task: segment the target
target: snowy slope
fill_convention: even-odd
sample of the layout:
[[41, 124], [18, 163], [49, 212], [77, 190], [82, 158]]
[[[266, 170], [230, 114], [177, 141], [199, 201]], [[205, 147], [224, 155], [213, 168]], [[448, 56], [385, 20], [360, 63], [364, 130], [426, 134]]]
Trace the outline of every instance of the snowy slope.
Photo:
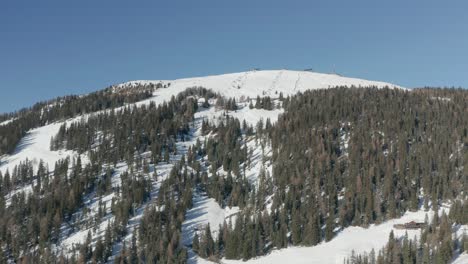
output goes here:
[[333, 74], [327, 74], [304, 71], [278, 70], [267, 70], [263, 71], [252, 71], [228, 74], [191, 78], [179, 79], [175, 80], [133, 81], [120, 84], [119, 87], [131, 87], [140, 84], [156, 84], [160, 83], [165, 85], [170, 84], [169, 88], [164, 88], [156, 90], [153, 97], [137, 104], [144, 104], [154, 100], [157, 104], [168, 100], [173, 96], [189, 87], [201, 86], [219, 93], [226, 97], [233, 97], [240, 100], [247, 97], [254, 98], [258, 96], [263, 96], [278, 97], [281, 92], [284, 95], [293, 95], [297, 93], [312, 89], [321, 89], [332, 88], [338, 86], [344, 86], [367, 87], [374, 86], [380, 88], [387, 87], [404, 89], [397, 85], [383, 82], [344, 77]]
[[55, 162], [68, 156], [72, 157], [78, 154], [74, 153], [76, 152], [63, 150], [57, 151], [50, 151], [50, 143], [51, 137], [56, 135], [63, 123], [54, 123], [45, 126], [30, 130], [24, 138], [20, 141], [12, 155], [6, 155], [0, 159], [0, 170], [3, 174], [8, 169], [11, 173], [14, 167], [25, 160], [28, 159], [33, 162], [34, 170], [36, 170], [40, 160], [42, 159], [48, 165], [50, 170], [53, 170]]
[[453, 263], [454, 264], [467, 264], [468, 262], [468, 253], [465, 253], [461, 254], [461, 255], [457, 257]]
[[[270, 96], [276, 99], [281, 92], [284, 96], [291, 95], [311, 89], [329, 88], [339, 86], [346, 86], [367, 87], [372, 86], [381, 87], [403, 88], [389, 83], [344, 77], [333, 74], [327, 74], [304, 71], [276, 70], [266, 70], [264, 71], [252, 71], [228, 74], [173, 80], [139, 81], [133, 81], [120, 84], [119, 87], [131, 87], [137, 84], [170, 84], [168, 88], [157, 89], [151, 98], [135, 103], [138, 106], [153, 102], [160, 104], [190, 87], [199, 86], [210, 89], [226, 97], [233, 97], [241, 101], [248, 97], [253, 99], [259, 96]], [[36, 161], [36, 166], [41, 158], [48, 164], [51, 171], [56, 161], [69, 155], [75, 155], [75, 153], [67, 151], [50, 151], [49, 145], [51, 137], [55, 135], [63, 121], [31, 130], [21, 141], [13, 154], [0, 157], [0, 171], [4, 172], [8, 169], [11, 171], [19, 162], [27, 159]], [[238, 111], [230, 113], [234, 117], [244, 120], [253, 125], [262, 118], [265, 120], [269, 118], [274, 122], [283, 109], [276, 109], [272, 111], [268, 111], [261, 109], [251, 109], [244, 107]], [[210, 109], [211, 113], [207, 113], [207, 117], [213, 117], [220, 114], [215, 113]], [[67, 121], [72, 122], [79, 120], [83, 117], [78, 116]], [[5, 124], [11, 120], [1, 123]]]
[[182, 243], [185, 245], [190, 245], [197, 229], [201, 232], [203, 232], [205, 226], [209, 224], [214, 238], [219, 231], [219, 225], [223, 225], [224, 221], [228, 223], [235, 220], [234, 217], [239, 211], [239, 207], [233, 207], [231, 208], [227, 207], [223, 209], [213, 198], [209, 198], [204, 194], [196, 192], [193, 198], [193, 208], [187, 211], [186, 216], [186, 221], [184, 221], [182, 228], [183, 239]]
[[17, 118], [13, 118], [11, 119], [5, 120], [7, 121], [0, 122], [0, 126], [3, 126], [8, 124], [15, 120]]
[[[263, 109], [249, 109], [247, 104], [237, 103], [239, 110], [233, 111], [224, 111], [217, 110], [213, 107], [206, 109], [202, 109], [198, 112], [194, 113], [196, 118], [200, 117], [208, 121], [212, 124], [218, 124], [222, 120], [226, 119], [225, 115], [229, 115], [230, 117], [237, 118], [241, 123], [244, 121], [248, 124], [254, 126], [262, 119], [264, 123], [268, 119], [270, 119], [271, 123], [275, 123], [277, 120], [279, 115], [285, 111], [282, 108], [280, 109], [267, 110]], [[214, 103], [213, 101], [209, 103]]]

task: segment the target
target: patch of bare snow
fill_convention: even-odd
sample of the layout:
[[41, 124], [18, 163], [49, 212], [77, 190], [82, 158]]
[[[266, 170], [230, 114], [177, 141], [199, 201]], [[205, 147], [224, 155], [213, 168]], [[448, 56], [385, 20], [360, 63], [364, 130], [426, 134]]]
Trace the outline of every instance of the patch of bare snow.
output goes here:
[[213, 198], [209, 198], [205, 193], [194, 192], [193, 201], [193, 207], [186, 212], [186, 219], [183, 223], [182, 228], [182, 241], [184, 245], [190, 245], [197, 230], [203, 232], [205, 226], [209, 224], [213, 237], [217, 237], [219, 230], [219, 225], [222, 225], [226, 220], [226, 223], [233, 222], [235, 221], [235, 216], [239, 211], [239, 207], [233, 207], [231, 208], [227, 207], [223, 209]]
[[66, 150], [50, 151], [50, 143], [51, 137], [57, 134], [61, 125], [64, 123], [58, 122], [30, 130], [22, 140], [20, 141], [12, 155], [5, 155], [0, 160], [0, 172], [5, 173], [7, 169], [11, 173], [15, 166], [19, 165], [20, 162], [23, 162], [27, 159], [33, 162], [34, 171], [36, 171], [39, 163], [41, 159], [48, 165], [50, 170], [54, 170], [55, 162], [68, 156], [75, 157], [79, 154], [73, 151]]
[[0, 122], [0, 126], [2, 126], [6, 125], [10, 123], [16, 119], [18, 118], [12, 118], [7, 120], [6, 120], [2, 122]]

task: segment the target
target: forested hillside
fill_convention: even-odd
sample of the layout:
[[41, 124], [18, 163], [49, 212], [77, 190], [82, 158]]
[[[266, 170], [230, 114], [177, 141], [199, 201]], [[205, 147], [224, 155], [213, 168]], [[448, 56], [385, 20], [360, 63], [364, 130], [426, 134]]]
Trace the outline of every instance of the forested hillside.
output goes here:
[[126, 103], [136, 102], [150, 97], [155, 89], [163, 87], [160, 85], [151, 84], [146, 86], [139, 86], [132, 90], [124, 89], [119, 89], [116, 87], [110, 87], [103, 90], [82, 96], [69, 96], [61, 97], [45, 102], [41, 102], [36, 104], [30, 108], [23, 109], [14, 113], [4, 114], [0, 116], [0, 121], [10, 120], [10, 122], [0, 125], [0, 156], [4, 154], [11, 153], [15, 148], [21, 138], [25, 136], [26, 132], [31, 129], [37, 127], [63, 119], [107, 109], [123, 106]]
[[[31, 128], [57, 122], [61, 128], [50, 139], [50, 151], [74, 151], [76, 155], [59, 161], [52, 167], [42, 160], [37, 167], [32, 160], [25, 160], [13, 169], [0, 173], [0, 263], [16, 262], [35, 263], [184, 263], [195, 260], [217, 261], [246, 260], [266, 255], [278, 249], [299, 246], [310, 247], [334, 241], [346, 228], [375, 226], [419, 210], [435, 213], [418, 239], [390, 237], [387, 246], [348, 256], [349, 263], [446, 263], [467, 250], [466, 237], [453, 235], [468, 222], [468, 91], [460, 89], [418, 89], [414, 90], [343, 87], [305, 91], [294, 94], [273, 93], [251, 98], [228, 97], [214, 90], [201, 87], [187, 88], [163, 102], [134, 103], [150, 98], [157, 89], [164, 89], [164, 84], [140, 86], [115, 87], [83, 97], [66, 97], [1, 117], [12, 121], [0, 127], [1, 153], [10, 153]], [[284, 112], [273, 120], [261, 117], [279, 109]], [[199, 205], [200, 196], [212, 205], [207, 209]], [[438, 214], [443, 204], [451, 205], [450, 212]], [[192, 220], [205, 215], [208, 221], [189, 224]]]

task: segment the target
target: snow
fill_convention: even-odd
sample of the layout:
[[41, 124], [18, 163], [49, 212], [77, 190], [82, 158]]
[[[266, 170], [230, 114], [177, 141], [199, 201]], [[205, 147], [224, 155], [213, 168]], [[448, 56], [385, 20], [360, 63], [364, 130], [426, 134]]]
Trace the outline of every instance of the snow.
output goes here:
[[259, 185], [259, 175], [261, 170], [264, 169], [266, 174], [268, 172], [271, 178], [273, 166], [270, 159], [272, 154], [271, 145], [265, 145], [262, 150], [261, 143], [256, 140], [252, 139], [247, 139], [247, 146], [249, 150], [249, 156], [251, 153], [250, 160], [250, 166], [247, 166], [245, 173], [246, 177], [249, 181], [249, 182], [255, 186], [258, 191]]
[[430, 99], [434, 100], [438, 100], [448, 102], [450, 102], [452, 99], [448, 97], [430, 97]]
[[17, 118], [11, 118], [13, 119], [9, 119], [4, 121], [0, 123], [0, 126], [3, 126], [8, 124], [15, 120]]
[[68, 156], [72, 157], [78, 154], [74, 153], [76, 152], [63, 150], [55, 151], [50, 151], [50, 139], [58, 133], [60, 126], [64, 123], [58, 122], [30, 130], [24, 138], [20, 141], [12, 155], [5, 155], [0, 160], [0, 170], [4, 174], [8, 168], [11, 174], [14, 167], [27, 159], [33, 162], [34, 171], [36, 169], [41, 159], [48, 165], [50, 170], [54, 170], [55, 162]]
[[462, 235], [468, 235], [468, 225], [461, 225], [457, 227], [455, 234], [456, 237], [460, 239], [464, 236]]
[[[127, 233], [127, 235], [118, 243], [114, 244], [112, 253], [111, 262], [114, 257], [120, 254], [124, 241], [129, 244], [133, 236], [133, 230], [139, 227], [145, 210], [149, 206], [153, 206], [155, 200], [159, 193], [159, 189], [162, 183], [169, 175], [174, 165], [178, 163], [181, 159], [187, 152], [189, 147], [195, 144], [197, 139], [201, 138], [201, 124], [204, 117], [200, 116], [195, 118], [190, 132], [190, 136], [183, 142], [179, 141], [176, 143], [177, 153], [178, 154], [170, 156], [170, 162], [160, 162], [154, 165], [158, 175], [158, 180], [156, 181], [152, 180], [152, 189], [149, 202], [148, 201], [138, 208], [137, 208], [134, 216], [130, 218], [125, 228]], [[196, 258], [193, 252], [190, 252], [191, 256]], [[149, 172], [150, 174], [154, 172], [154, 170]]]
[[[399, 218], [387, 221], [379, 225], [372, 225], [368, 228], [356, 227], [349, 227], [337, 234], [337, 236], [328, 242], [324, 242], [312, 247], [294, 247], [278, 250], [274, 250], [271, 254], [244, 262], [239, 260], [229, 260], [223, 259], [222, 263], [229, 263], [233, 264], [242, 263], [252, 264], [263, 263], [275, 264], [276, 263], [289, 263], [292, 259], [296, 263], [342, 264], [344, 259], [350, 256], [353, 250], [357, 253], [369, 252], [373, 248], [377, 251], [383, 247], [388, 242], [389, 234], [393, 230], [396, 238], [404, 237], [406, 231], [410, 239], [420, 236], [420, 230], [397, 230], [392, 227], [395, 224], [405, 223], [411, 221], [424, 222], [426, 212], [431, 220], [434, 212], [420, 210], [415, 212], [408, 212]], [[448, 211], [446, 207], [440, 209]]]
[[169, 101], [172, 96], [181, 92], [190, 87], [203, 87], [214, 91], [228, 98], [235, 98], [241, 101], [259, 96], [269, 96], [274, 98], [278, 98], [281, 92], [285, 96], [312, 89], [325, 89], [340, 86], [347, 86], [364, 87], [375, 86], [379, 88], [387, 87], [404, 89], [404, 88], [390, 83], [352, 78], [344, 77], [333, 74], [327, 74], [304, 71], [280, 70], [265, 70], [261, 71], [252, 71], [201, 77], [179, 79], [175, 80], [133, 81], [120, 84], [119, 87], [132, 87], [138, 84], [145, 85], [162, 83], [166, 85], [170, 83], [170, 87], [158, 89], [154, 92], [153, 97], [137, 103], [137, 105], [146, 104], [152, 101], [158, 104], [164, 101]]
[[183, 245], [191, 245], [196, 230], [203, 231], [205, 226], [209, 224], [214, 239], [219, 231], [219, 225], [223, 225], [224, 221], [229, 224], [229, 221], [235, 221], [234, 217], [239, 211], [239, 207], [231, 207], [233, 208], [226, 207], [224, 210], [213, 198], [209, 198], [204, 194], [196, 192], [195, 191], [193, 199], [193, 207], [186, 212], [186, 219], [183, 223], [182, 227]]
[[[114, 192], [98, 198], [95, 191], [84, 197], [84, 207], [77, 212], [73, 214], [73, 219], [78, 222], [79, 226], [74, 230], [70, 227], [70, 223], [66, 222], [62, 224], [61, 231], [61, 235], [62, 239], [57, 247], [65, 253], [71, 253], [73, 247], [86, 241], [88, 231], [91, 231], [92, 237], [103, 236], [106, 228], [110, 222], [114, 221], [115, 217], [111, 213], [111, 209], [112, 199], [117, 196]], [[115, 171], [111, 178], [112, 186], [117, 187], [121, 186], [120, 175], [128, 169], [128, 167], [123, 161], [115, 166]], [[106, 209], [105, 216], [99, 220], [99, 223], [95, 231], [93, 226], [86, 224], [92, 222], [93, 218], [98, 214], [100, 201]], [[85, 207], [89, 213], [85, 217], [84, 215]]]
[[451, 264], [468, 264], [468, 253], [466, 252], [457, 257], [453, 263]]
[[343, 156], [348, 156], [348, 151], [350, 136], [351, 138], [349, 130], [346, 130], [345, 127], [349, 129], [350, 125], [350, 123], [346, 123], [348, 124], [342, 124], [342, 126], [340, 130], [340, 148], [343, 153]]
[[94, 243], [96, 238], [98, 234], [99, 236], [103, 236], [105, 231], [109, 224], [113, 221], [114, 217], [106, 217], [104, 221], [100, 222], [96, 230], [94, 232], [93, 227], [83, 230], [74, 233], [63, 241], [61, 246], [64, 251], [62, 252], [65, 253], [71, 253], [71, 251], [74, 247], [78, 247], [79, 244], [85, 243], [88, 234], [88, 230], [92, 234], [91, 237], [95, 239], [93, 239]]
[[[468, 225], [457, 225], [459, 226], [455, 226], [454, 238], [461, 240], [463, 236], [468, 234]], [[460, 253], [457, 253], [454, 258], [456, 259], [453, 262], [453, 264], [468, 264], [468, 252], [464, 252], [463, 254], [458, 255], [456, 255]]]
[[5, 196], [6, 200], [5, 203], [6, 207], [10, 206], [12, 201], [12, 198], [17, 194], [24, 193], [26, 197], [33, 192], [33, 184], [37, 184], [35, 179], [32, 184], [27, 184], [11, 191], [7, 194]]
[[[236, 216], [239, 211], [239, 207], [233, 207], [231, 208], [227, 207], [223, 209], [219, 205], [213, 198], [209, 198], [203, 193], [196, 191], [193, 196], [193, 207], [187, 211], [185, 216], [186, 218], [182, 225], [182, 243], [186, 246], [191, 245], [195, 232], [203, 232], [206, 225], [210, 225], [213, 238], [216, 238], [219, 231], [219, 225], [222, 225], [226, 220], [226, 223], [233, 222], [236, 220]], [[215, 263], [208, 260], [201, 258], [195, 253], [194, 253], [190, 247], [187, 247], [188, 255], [188, 263], [207, 264]]]
[[230, 111], [228, 114], [233, 117], [239, 119], [241, 123], [241, 125], [244, 120], [250, 125], [255, 126], [260, 120], [261, 118], [265, 123], [267, 119], [270, 119], [271, 123], [276, 123], [279, 115], [285, 111], [282, 109], [275, 109], [271, 110], [259, 109], [250, 109], [247, 107], [245, 107], [240, 110], [234, 112]]
[[254, 126], [262, 119], [264, 123], [269, 118], [272, 124], [276, 122], [280, 114], [284, 112], [284, 109], [275, 109], [271, 110], [259, 109], [251, 109], [247, 106], [245, 106], [240, 109], [235, 111], [216, 110], [214, 106], [207, 109], [202, 109], [195, 114], [195, 118], [200, 118], [205, 119], [212, 124], [218, 124], [220, 121], [225, 119], [225, 115], [239, 119], [241, 123], [245, 120], [247, 124]]

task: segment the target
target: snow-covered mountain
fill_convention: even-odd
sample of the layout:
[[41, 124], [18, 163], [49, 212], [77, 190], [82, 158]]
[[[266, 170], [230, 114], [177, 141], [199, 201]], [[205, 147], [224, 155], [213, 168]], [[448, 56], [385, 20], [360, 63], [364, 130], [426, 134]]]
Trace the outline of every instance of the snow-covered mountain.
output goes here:
[[[277, 99], [281, 94], [285, 96], [292, 95], [311, 89], [326, 89], [341, 86], [355, 87], [402, 88], [390, 83], [344, 77], [333, 74], [325, 74], [307, 71], [273, 70], [261, 71], [255, 70], [244, 72], [203, 77], [187, 78], [174, 80], [132, 81], [116, 85], [114, 89], [128, 89], [155, 84], [166, 88], [155, 89], [152, 97], [133, 104], [137, 106], [148, 105], [151, 101], [158, 105], [170, 99], [190, 87], [204, 87], [227, 98], [236, 98], [240, 107], [237, 111], [233, 111], [228, 114], [253, 126], [261, 119], [270, 119], [273, 123], [284, 110], [280, 108], [267, 111], [263, 109], [249, 109], [248, 104], [248, 98], [254, 99], [258, 96], [269, 96]], [[83, 116], [79, 116], [30, 130], [20, 142], [13, 153], [2, 157], [0, 163], [0, 171], [4, 173], [9, 169], [10, 173], [14, 168], [26, 159], [32, 161], [35, 170], [42, 159], [51, 171], [57, 161], [67, 157], [76, 158], [79, 154], [73, 151], [65, 150], [54, 151], [50, 149], [50, 139], [57, 134], [60, 128], [64, 123], [68, 125], [87, 118], [96, 113], [92, 113]], [[187, 212], [187, 218], [182, 228], [184, 244], [189, 244], [194, 236], [193, 226], [210, 223], [214, 233], [218, 232], [218, 225], [237, 212], [238, 208], [221, 208], [215, 200], [202, 193], [194, 193], [194, 207]], [[223, 118], [225, 111], [212, 107], [194, 114], [197, 121], [192, 133], [193, 137], [189, 141], [178, 143], [177, 147], [180, 154], [185, 154], [188, 146], [193, 144], [200, 138], [201, 120], [215, 121]], [[56, 246], [58, 250], [67, 254], [72, 252], [73, 245], [84, 242], [90, 227], [71, 231], [67, 223], [62, 228], [62, 234], [59, 242]], [[252, 167], [246, 173], [250, 182], [256, 184], [261, 167], [266, 165], [266, 169], [271, 173], [271, 164], [265, 164], [261, 161], [268, 152], [263, 152], [257, 142], [251, 141], [247, 144], [253, 151]], [[85, 209], [90, 211], [92, 216], [97, 214], [98, 208], [98, 201], [103, 201], [105, 206], [110, 209], [111, 201], [115, 195], [111, 194], [99, 199], [92, 192], [85, 202]], [[161, 177], [158, 182], [153, 183], [155, 193], [170, 171], [173, 165], [179, 161], [180, 155], [171, 157], [171, 163], [155, 164], [155, 168]], [[138, 227], [143, 211], [151, 201], [137, 210], [137, 214], [131, 218], [127, 227], [128, 235], [124, 240], [130, 242], [132, 235], [131, 231]], [[105, 228], [114, 217], [109, 213], [99, 222], [97, 231], [92, 232], [93, 239], [102, 236]], [[128, 169], [127, 164], [117, 164], [116, 171], [112, 178], [113, 185], [120, 186], [119, 179], [120, 173]], [[5, 199], [9, 205], [12, 196], [20, 192], [31, 193], [33, 184], [23, 186], [9, 193]], [[190, 251], [189, 262], [206, 262]], [[352, 250], [350, 246], [340, 248], [340, 256]], [[120, 252], [122, 245], [118, 243], [113, 247], [114, 255]], [[87, 163], [87, 155], [81, 155], [83, 162]], [[7, 125], [11, 120], [6, 120], [1, 125]], [[259, 262], [270, 262], [269, 258], [264, 260]], [[80, 217], [81, 212], [77, 212], [77, 217]], [[379, 245], [384, 243], [384, 238]]]
[[[153, 103], [160, 105], [190, 87], [204, 87], [226, 98], [235, 98], [238, 108], [234, 111], [216, 108], [214, 100], [209, 102], [210, 107], [201, 107], [194, 115], [194, 120], [190, 127], [189, 137], [175, 143], [176, 154], [171, 154], [169, 161], [161, 161], [151, 165], [150, 172], [137, 171], [150, 179], [150, 173], [158, 171], [158, 179], [151, 179], [151, 191], [149, 200], [133, 209], [134, 213], [125, 227], [126, 235], [113, 244], [111, 262], [120, 254], [124, 245], [129, 245], [132, 240], [132, 231], [138, 229], [145, 210], [154, 205], [162, 184], [168, 178], [172, 168], [178, 164], [184, 155], [188, 154], [190, 147], [208, 138], [213, 135], [202, 135], [202, 123], [207, 120], [214, 124], [230, 115], [253, 126], [260, 120], [269, 119], [273, 124], [284, 110], [278, 97], [288, 96], [314, 89], [327, 89], [337, 87], [369, 87], [399, 89], [407, 90], [399, 85], [384, 82], [345, 77], [334, 74], [325, 74], [307, 71], [275, 70], [255, 70], [246, 72], [172, 80], [144, 80], [127, 82], [113, 86], [115, 91], [151, 85], [158, 86], [149, 98], [125, 106], [141, 106]], [[394, 224], [404, 221], [424, 221], [426, 212], [420, 210], [416, 212], [409, 212], [401, 217], [368, 228], [350, 227], [336, 231], [337, 235], [330, 241], [321, 243], [313, 247], [294, 247], [272, 251], [269, 255], [251, 259], [246, 263], [283, 263], [287, 261], [294, 263], [341, 263], [354, 251], [358, 253], [369, 251], [373, 248], [380, 249], [385, 244]], [[111, 207], [114, 202], [125, 198], [114, 192], [100, 197], [95, 191], [85, 195], [84, 207], [73, 214], [72, 221], [62, 223], [58, 240], [53, 246], [54, 251], [69, 256], [76, 252], [75, 245], [84, 243], [89, 232], [92, 237], [92, 245], [95, 246], [96, 240], [103, 237], [107, 226], [115, 219]], [[0, 158], [0, 172], [11, 171], [26, 159], [31, 160], [35, 170], [42, 159], [52, 172], [57, 161], [66, 157], [76, 158], [80, 156], [84, 165], [89, 162], [89, 153], [79, 154], [75, 151], [62, 149], [55, 151], [50, 149], [50, 138], [55, 137], [64, 123], [67, 127], [76, 122], [84, 122], [98, 113], [90, 113], [51, 123], [30, 130], [17, 146], [14, 152]], [[236, 206], [230, 207], [222, 206], [205, 192], [195, 189], [193, 195], [193, 207], [186, 211], [184, 221], [181, 228], [182, 242], [188, 249], [188, 262], [193, 263], [212, 263], [197, 256], [189, 247], [197, 228], [209, 223], [214, 238], [220, 231], [219, 226], [225, 221], [234, 221], [241, 208]], [[273, 164], [270, 160], [272, 153], [271, 145], [255, 138], [246, 136], [242, 142], [249, 151], [249, 166], [245, 169], [244, 174], [249, 183], [258, 188], [260, 171], [264, 170], [271, 176]], [[111, 177], [112, 188], [121, 189], [121, 175], [131, 167], [122, 160], [116, 165], [106, 164], [105, 166], [113, 166], [114, 172]], [[250, 103], [258, 97], [269, 96], [275, 103], [275, 107], [269, 110], [248, 107]], [[10, 204], [13, 196], [19, 192], [32, 193], [36, 181], [16, 188], [5, 196], [6, 204]], [[340, 132], [342, 142], [345, 157], [349, 138], [349, 132]], [[221, 263], [237, 263], [242, 261], [221, 259]], [[142, 153], [141, 158], [150, 163], [147, 153]], [[227, 174], [221, 167], [216, 173], [222, 176]], [[404, 232], [396, 232], [396, 238], [405, 236]], [[419, 236], [419, 231], [410, 232], [410, 236]], [[5, 120], [0, 126], [6, 125], [13, 120]], [[439, 213], [448, 210], [446, 205]], [[429, 218], [433, 216], [433, 212], [429, 210]], [[273, 201], [268, 201], [267, 209]], [[105, 215], [98, 219], [97, 215]]]
[[[334, 74], [328, 74], [306, 71], [278, 70], [255, 70], [251, 71], [202, 77], [187, 78], [172, 80], [145, 80], [131, 81], [116, 85], [117, 88], [132, 88], [140, 85], [159, 84], [168, 87], [155, 90], [152, 97], [134, 104], [137, 106], [146, 105], [152, 102], [160, 104], [190, 87], [204, 87], [222, 95], [227, 98], [235, 98], [243, 102], [249, 98], [254, 99], [258, 96], [269, 96], [273, 98], [278, 98], [281, 92], [284, 96], [292, 95], [312, 89], [326, 89], [340, 86], [357, 87], [382, 87], [405, 89], [395, 84], [384, 82], [345, 77]], [[70, 155], [70, 151], [50, 151], [48, 147], [50, 138], [55, 135], [63, 122], [60, 122], [32, 130], [28, 134], [19, 144], [16, 151], [11, 155], [2, 157], [0, 161], [0, 171], [5, 172], [8, 168], [11, 172], [14, 167], [27, 158], [37, 164], [41, 158], [52, 168], [57, 160]], [[251, 124], [255, 124], [261, 118], [270, 118], [273, 122], [283, 110], [277, 109], [270, 111], [259, 109], [251, 109], [247, 107], [231, 114], [236, 118], [247, 121]], [[222, 113], [212, 109], [204, 114], [211, 118]], [[78, 116], [64, 122], [68, 123], [80, 120], [84, 116]], [[8, 120], [1, 123], [0, 125], [8, 124], [12, 120]]]
[[254, 98], [258, 95], [263, 96], [277, 97], [281, 93], [286, 96], [312, 89], [323, 89], [341, 86], [356, 87], [376, 87], [381, 88], [385, 87], [394, 88], [403, 88], [399, 85], [378, 81], [373, 81], [355, 78], [344, 77], [336, 74], [327, 74], [308, 71], [278, 70], [254, 70], [250, 71], [202, 77], [187, 78], [172, 80], [139, 80], [126, 82], [118, 85], [118, 87], [130, 87], [138, 85], [153, 84], [170, 84], [170, 89], [166, 91], [155, 92], [161, 97], [165, 99], [189, 87], [195, 87], [200, 86], [215, 91], [226, 97], [232, 97], [236, 98], [247, 97]]

